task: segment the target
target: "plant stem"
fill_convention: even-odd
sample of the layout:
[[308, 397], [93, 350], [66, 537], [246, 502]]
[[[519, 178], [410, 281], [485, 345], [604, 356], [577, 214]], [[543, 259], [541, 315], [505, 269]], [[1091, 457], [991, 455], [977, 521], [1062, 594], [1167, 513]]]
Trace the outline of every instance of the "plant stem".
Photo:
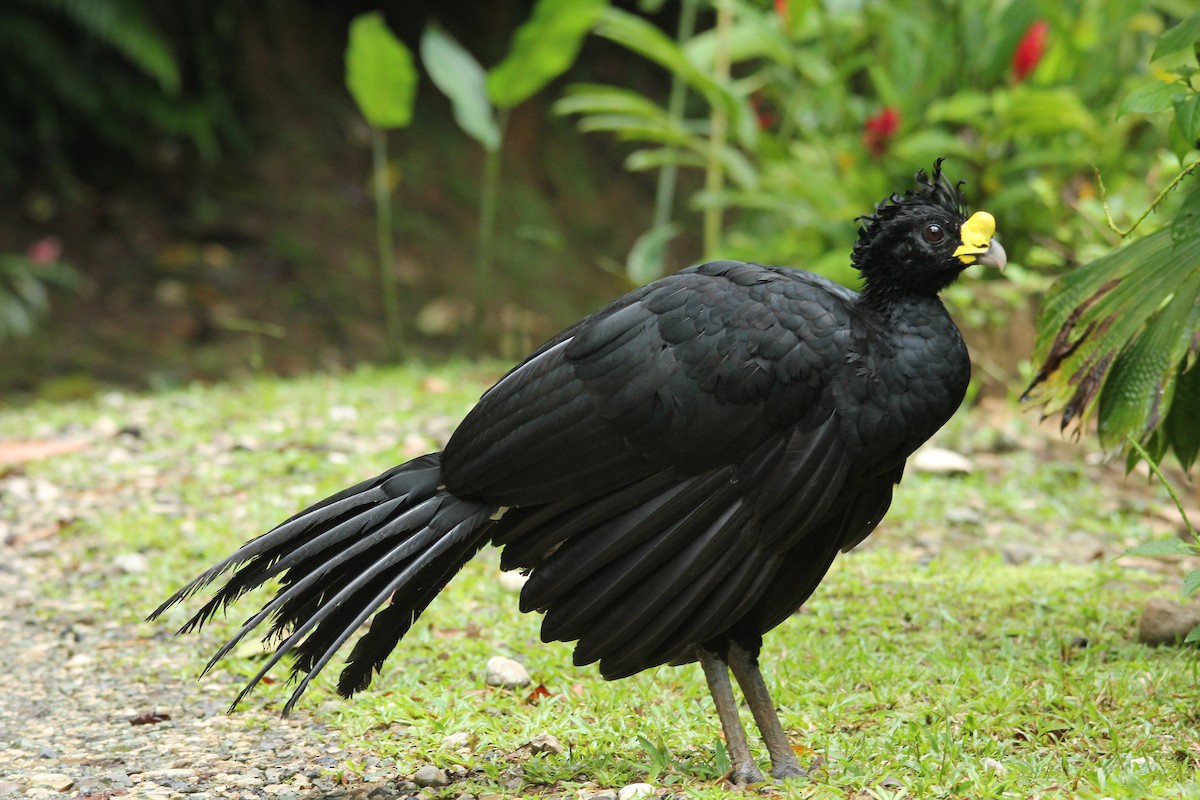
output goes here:
[[[712, 257], [720, 245], [722, 222], [722, 209], [714, 202], [723, 185], [723, 165], [721, 155], [726, 143], [728, 117], [726, 109], [714, 106], [711, 113], [711, 132], [705, 183], [706, 193], [709, 197], [709, 206], [705, 209], [703, 221], [703, 238], [705, 257]], [[716, 30], [717, 40], [714, 69], [714, 77], [721, 82], [727, 81], [730, 74], [730, 55], [729, 50], [733, 16], [731, 0], [718, 0]]]
[[[656, 190], [653, 224], [656, 229], [670, 222], [673, 206], [679, 165], [669, 162], [660, 168]], [[694, 35], [698, 0], [683, 0], [677, 29], [676, 40], [680, 47]], [[668, 115], [673, 124], [682, 119], [687, 93], [687, 84], [678, 76], [673, 73], [668, 102]]]
[[503, 142], [509, 113], [508, 109], [498, 109], [497, 120], [500, 133], [499, 143], [495, 149], [485, 152], [484, 173], [481, 200], [479, 238], [476, 262], [476, 274], [473, 313], [472, 354], [477, 357], [483, 352], [486, 309], [492, 293], [496, 216]]
[[1108, 227], [1122, 238], [1126, 238], [1136, 230], [1149, 214], [1153, 212], [1163, 201], [1169, 193], [1175, 189], [1183, 179], [1192, 173], [1200, 164], [1200, 159], [1193, 162], [1181, 171], [1156, 197], [1149, 206], [1133, 223], [1127, 230], [1122, 231], [1115, 223], [1107, 203], [1106, 190], [1098, 167], [1093, 167], [1098, 184], [1103, 207]]
[[394, 265], [394, 245], [392, 229], [392, 209], [387, 177], [387, 148], [385, 131], [372, 127], [374, 191], [375, 195], [377, 244], [379, 253], [380, 283], [383, 305], [385, 333], [385, 355], [390, 360], [397, 358], [401, 349], [399, 296]]

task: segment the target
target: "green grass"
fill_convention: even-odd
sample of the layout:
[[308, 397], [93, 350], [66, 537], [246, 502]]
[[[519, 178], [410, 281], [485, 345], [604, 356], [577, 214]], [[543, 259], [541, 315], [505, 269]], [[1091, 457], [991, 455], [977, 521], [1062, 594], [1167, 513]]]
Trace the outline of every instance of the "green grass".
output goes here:
[[[1145, 596], [1178, 592], [1177, 573], [1135, 570], [1113, 559], [1060, 558], [1080, 536], [1114, 555], [1129, 544], [1163, 534], [1150, 512], [1161, 500], [1143, 485], [1121, 482], [1117, 470], [1084, 462], [1084, 450], [1047, 444], [1024, 418], [1003, 422], [1022, 446], [1007, 453], [977, 455], [987, 468], [959, 479], [909, 473], [886, 522], [864, 547], [841, 558], [806, 609], [766, 637], [763, 663], [784, 723], [806, 762], [820, 755], [826, 764], [809, 778], [762, 790], [799, 798], [982, 797], [1200, 797], [1199, 681], [1195, 649], [1149, 648], [1135, 643], [1135, 616]], [[459, 364], [186, 390], [149, 397], [113, 395], [88, 403], [37, 406], [0, 413], [0, 439], [84, 437], [93, 443], [82, 452], [30, 463], [21, 469], [28, 478], [53, 483], [85, 507], [89, 492], [108, 497], [59, 533], [66, 544], [52, 555], [75, 579], [43, 588], [46, 596], [94, 608], [149, 635], [172, 628], [186, 617], [179, 611], [153, 626], [139, 620], [182, 581], [312, 500], [438, 446], [501, 367]], [[516, 596], [499, 585], [495, 551], [485, 550], [450, 586], [405, 640], [370, 690], [349, 703], [333, 696], [334, 669], [320, 678], [301, 703], [301, 712], [327, 724], [351, 752], [341, 770], [352, 776], [370, 767], [404, 776], [426, 762], [459, 771], [459, 779], [430, 795], [562, 796], [643, 781], [695, 798], [723, 796], [719, 729], [698, 667], [663, 668], [610, 684], [599, 679], [594, 667], [574, 668], [568, 645], [539, 643], [537, 617], [516, 613]], [[119, 666], [162, 678], [193, 676], [233, 623], [221, 620], [194, 638], [155, 640], [152, 650], [122, 656]], [[485, 687], [482, 666], [496, 653], [521, 659], [550, 696]], [[968, 452], [985, 449], [995, 437], [976, 414], [961, 414], [940, 440]], [[209, 680], [245, 679], [259, 669], [258, 647], [242, 647]], [[282, 670], [246, 702], [252, 708], [277, 708], [289, 692]], [[132, 550], [149, 556], [151, 570], [124, 576], [106, 568], [113, 555]], [[526, 744], [539, 733], [554, 734], [567, 749], [562, 755], [530, 754]], [[1035, 554], [1020, 566], [1006, 563], [998, 553], [1017, 542]], [[463, 731], [471, 736], [470, 748], [451, 749], [442, 738]], [[244, 601], [230, 616], [240, 621], [253, 609]], [[139, 438], [113, 432], [136, 427]]]

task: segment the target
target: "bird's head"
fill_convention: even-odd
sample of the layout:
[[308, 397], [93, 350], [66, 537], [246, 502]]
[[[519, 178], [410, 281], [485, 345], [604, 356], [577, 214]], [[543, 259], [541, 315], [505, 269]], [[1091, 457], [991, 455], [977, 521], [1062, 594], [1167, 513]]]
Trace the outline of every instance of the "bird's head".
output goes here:
[[1004, 250], [994, 239], [995, 219], [983, 210], [968, 216], [960, 184], [953, 184], [941, 171], [942, 160], [938, 158], [931, 178], [922, 170], [915, 175], [916, 188], [902, 195], [894, 194], [879, 203], [872, 215], [860, 218], [862, 223], [851, 261], [864, 277], [864, 295], [885, 298], [908, 294], [935, 294], [953, 282], [964, 269], [975, 264], [994, 266], [1003, 269], [1007, 259]]

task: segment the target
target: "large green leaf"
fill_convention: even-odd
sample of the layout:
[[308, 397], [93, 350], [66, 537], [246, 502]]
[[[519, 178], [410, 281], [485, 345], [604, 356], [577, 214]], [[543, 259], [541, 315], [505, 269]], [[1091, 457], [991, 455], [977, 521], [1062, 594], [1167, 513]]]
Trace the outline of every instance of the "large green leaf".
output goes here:
[[1190, 47], [1200, 38], [1200, 12], [1195, 12], [1167, 31], [1159, 38], [1152, 56], [1152, 61]]
[[495, 105], [501, 108], [511, 108], [533, 95], [568, 69], [577, 57], [585, 37], [597, 22], [609, 0], [538, 0], [529, 19], [515, 31], [510, 50], [504, 59], [489, 71], [486, 78], [487, 95]]
[[409, 49], [390, 31], [380, 12], [370, 12], [355, 17], [350, 26], [349, 41], [346, 52], [346, 84], [363, 115], [372, 126], [382, 129], [406, 127], [411, 121], [417, 83], [417, 75]]
[[[1196, 298], [1200, 293], [1200, 238], [1176, 243], [1167, 227], [1120, 248], [1059, 280], [1045, 301], [1040, 318], [1035, 360], [1042, 365], [1023, 398], [1042, 405], [1046, 414], [1061, 413], [1063, 429], [1074, 423], [1082, 430], [1099, 403], [1099, 430], [1106, 445], [1123, 445], [1126, 434], [1144, 443], [1161, 424], [1170, 412], [1182, 365], [1195, 357], [1200, 316]], [[1193, 413], [1185, 431], [1200, 423], [1200, 416]], [[1159, 456], [1172, 441], [1164, 440]]]
[[586, 114], [609, 113], [639, 115], [649, 118], [669, 117], [668, 111], [639, 92], [622, 88], [592, 84], [575, 84], [568, 87], [564, 96], [554, 103], [553, 110], [559, 114]]
[[452, 37], [435, 24], [430, 23], [422, 35], [420, 47], [422, 60], [434, 84], [451, 100], [454, 117], [461, 128], [478, 141], [490, 152], [498, 150], [501, 143], [501, 133], [485, 86], [486, 74], [476, 59]]
[[731, 87], [713, 78], [710, 73], [712, 67], [699, 67], [690, 60], [684, 50], [673, 40], [649, 22], [634, 15], [609, 7], [603, 13], [595, 31], [597, 35], [610, 39], [654, 62], [676, 76], [704, 96], [711, 106], [722, 109], [728, 116], [731, 128], [742, 147], [752, 148], [757, 137], [755, 119], [746, 99], [736, 94]]
[[1169, 109], [1176, 100], [1187, 93], [1186, 87], [1179, 83], [1156, 80], [1138, 87], [1130, 92], [1122, 99], [1117, 113], [1118, 117], [1128, 113], [1157, 113]]

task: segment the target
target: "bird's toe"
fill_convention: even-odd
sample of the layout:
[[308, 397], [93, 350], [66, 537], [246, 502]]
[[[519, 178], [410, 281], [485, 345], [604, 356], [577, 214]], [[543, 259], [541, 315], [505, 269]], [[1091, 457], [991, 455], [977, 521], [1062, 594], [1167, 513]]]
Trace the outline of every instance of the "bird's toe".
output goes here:
[[765, 781], [765, 777], [761, 770], [753, 764], [739, 766], [730, 772], [728, 778], [731, 783], [739, 787], [744, 787], [753, 784], [761, 783]]

